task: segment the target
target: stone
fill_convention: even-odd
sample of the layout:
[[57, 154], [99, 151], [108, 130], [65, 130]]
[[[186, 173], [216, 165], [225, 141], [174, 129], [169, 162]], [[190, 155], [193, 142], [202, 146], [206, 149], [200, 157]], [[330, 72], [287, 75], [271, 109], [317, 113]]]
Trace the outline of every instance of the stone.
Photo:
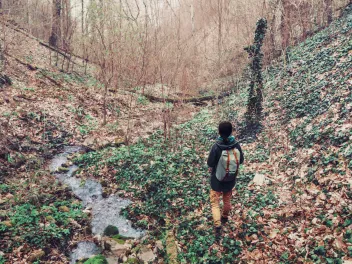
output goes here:
[[102, 240], [102, 236], [98, 234], [99, 235], [95, 235], [93, 238], [94, 242], [97, 244], [99, 244]]
[[36, 250], [32, 252], [29, 256], [27, 260], [31, 263], [32, 263], [37, 260], [38, 260], [44, 256], [45, 254], [45, 252], [41, 249], [37, 250]]
[[103, 234], [106, 236], [111, 237], [119, 234], [119, 231], [117, 227], [112, 225], [108, 225], [105, 229]]
[[1, 223], [8, 227], [12, 227], [14, 225], [10, 222], [12, 221], [5, 221], [1, 222]]
[[254, 178], [253, 179], [253, 183], [257, 185], [264, 185], [265, 183], [265, 175], [261, 174], [256, 174]]
[[143, 242], [149, 239], [150, 238], [149, 235], [147, 235], [143, 236], [140, 240], [142, 241], [140, 242]]
[[156, 256], [151, 249], [145, 250], [146, 249], [141, 249], [141, 253], [139, 255], [138, 253], [138, 258], [142, 261], [144, 262], [142, 263], [147, 263], [151, 261], [154, 261], [156, 258]]
[[155, 242], [155, 247], [156, 249], [161, 251], [162, 249], [163, 251], [163, 245], [161, 240], [159, 240]]
[[54, 218], [50, 215], [49, 215], [45, 217], [47, 219], [45, 220], [51, 223], [55, 223], [56, 222]]
[[78, 200], [74, 200], [72, 203], [72, 205], [80, 205], [81, 203], [82, 202]]
[[81, 228], [82, 226], [75, 220], [71, 218], [67, 219], [69, 220], [71, 224], [75, 226], [77, 228]]
[[66, 206], [60, 206], [59, 209], [61, 212], [70, 212], [70, 209]]
[[62, 167], [60, 167], [56, 170], [59, 172], [68, 172], [69, 170], [69, 168], [61, 166]]
[[84, 209], [82, 212], [88, 215], [88, 216], [91, 215], [91, 209]]
[[124, 244], [115, 243], [111, 248], [110, 251], [116, 256], [121, 257], [128, 254], [129, 253], [131, 249], [131, 245], [126, 243]]
[[90, 137], [89, 137], [84, 140], [83, 145], [91, 148], [95, 145], [96, 142], [96, 138]]
[[107, 187], [108, 185], [108, 184], [107, 180], [103, 179], [102, 180], [101, 178], [100, 183], [102, 186], [103, 187]]
[[119, 258], [113, 257], [108, 257], [107, 260], [108, 264], [116, 264], [120, 263], [119, 260]]
[[92, 228], [90, 226], [86, 226], [83, 231], [86, 235], [91, 235], [92, 233]]
[[110, 141], [106, 139], [101, 139], [103, 140], [98, 140], [97, 143], [98, 149], [102, 149], [113, 145]]
[[116, 257], [121, 258], [125, 255], [127, 255], [130, 253], [132, 246], [132, 245], [127, 243], [121, 244], [120, 244], [112, 238], [107, 237], [103, 237], [102, 240], [102, 245], [104, 249], [109, 251]]
[[122, 137], [118, 137], [116, 138], [115, 138], [114, 142], [116, 146], [120, 146], [119, 145], [125, 144], [125, 139]]
[[10, 193], [9, 193], [5, 195], [5, 198], [10, 199], [11, 199], [15, 196]]

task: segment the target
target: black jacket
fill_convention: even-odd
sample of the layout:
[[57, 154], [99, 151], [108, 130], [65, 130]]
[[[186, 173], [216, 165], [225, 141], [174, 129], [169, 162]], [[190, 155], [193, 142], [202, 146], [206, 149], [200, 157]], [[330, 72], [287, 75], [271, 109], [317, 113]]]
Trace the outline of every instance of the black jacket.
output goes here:
[[227, 143], [221, 140], [218, 140], [212, 147], [210, 151], [207, 163], [210, 168], [211, 168], [211, 177], [210, 182], [212, 190], [219, 192], [227, 192], [233, 189], [235, 185], [236, 181], [236, 178], [234, 181], [226, 182], [220, 182], [216, 177], [216, 167], [220, 159], [223, 150], [236, 148], [239, 150], [240, 154], [240, 164], [243, 164], [244, 160], [244, 156], [241, 148], [239, 143], [234, 140], [231, 142]]

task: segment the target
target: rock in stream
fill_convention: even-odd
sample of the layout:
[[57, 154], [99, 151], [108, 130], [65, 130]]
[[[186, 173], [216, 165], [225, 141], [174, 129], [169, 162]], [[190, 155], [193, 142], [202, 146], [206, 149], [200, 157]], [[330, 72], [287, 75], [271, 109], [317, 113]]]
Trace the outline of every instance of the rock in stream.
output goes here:
[[80, 242], [77, 244], [77, 248], [73, 250], [70, 256], [70, 264], [75, 264], [77, 261], [78, 260], [86, 258], [90, 258], [92, 255], [96, 255], [101, 253], [101, 250], [95, 243], [87, 241], [82, 241], [84, 242]]

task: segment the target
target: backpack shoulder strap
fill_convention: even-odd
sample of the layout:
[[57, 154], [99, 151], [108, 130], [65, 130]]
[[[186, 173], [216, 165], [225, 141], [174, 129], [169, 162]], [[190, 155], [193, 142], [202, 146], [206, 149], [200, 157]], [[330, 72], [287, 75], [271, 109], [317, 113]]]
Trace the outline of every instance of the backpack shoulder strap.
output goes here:
[[222, 151], [223, 151], [218, 144], [219, 143], [215, 143], [215, 144], [220, 151], [220, 155], [218, 161], [217, 159], [217, 164], [218, 164], [221, 158]]
[[239, 161], [234, 147], [232, 150], [235, 158], [236, 159], [237, 169], [239, 166]]
[[228, 150], [226, 150], [227, 152], [227, 158], [228, 156], [227, 160], [227, 164], [226, 173], [229, 173], [230, 159], [230, 154]]

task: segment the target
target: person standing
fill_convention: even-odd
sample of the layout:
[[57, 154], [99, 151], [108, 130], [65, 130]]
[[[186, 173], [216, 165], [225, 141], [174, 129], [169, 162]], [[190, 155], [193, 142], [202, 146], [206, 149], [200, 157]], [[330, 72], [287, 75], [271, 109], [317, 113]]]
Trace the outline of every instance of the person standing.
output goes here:
[[[211, 206], [216, 238], [219, 239], [221, 234], [222, 224], [226, 224], [231, 210], [231, 204], [232, 190], [235, 186], [240, 164], [243, 164], [244, 160], [244, 156], [240, 145], [232, 135], [233, 130], [231, 122], [221, 122], [218, 127], [219, 137], [216, 142], [212, 147], [209, 154], [207, 162], [211, 174], [210, 183], [211, 186], [210, 197]], [[221, 215], [219, 202], [222, 195], [224, 205], [223, 210]]]

